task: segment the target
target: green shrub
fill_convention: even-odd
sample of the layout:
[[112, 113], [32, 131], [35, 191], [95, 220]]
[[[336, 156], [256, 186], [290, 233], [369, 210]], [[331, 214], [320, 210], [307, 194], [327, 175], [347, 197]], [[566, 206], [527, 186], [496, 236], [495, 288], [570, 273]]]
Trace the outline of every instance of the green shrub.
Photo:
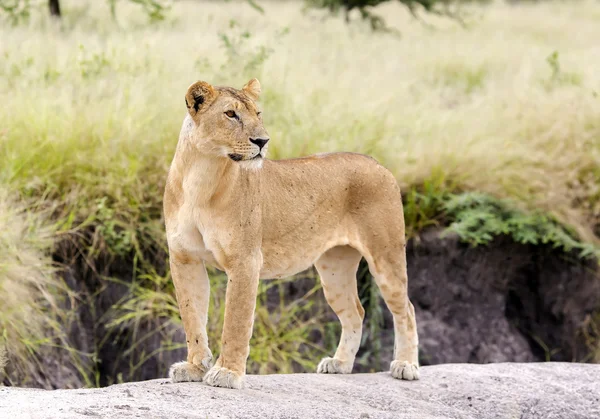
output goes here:
[[447, 230], [458, 234], [462, 240], [475, 246], [488, 244], [495, 238], [502, 235], [510, 236], [517, 243], [536, 245], [550, 245], [554, 248], [569, 253], [573, 251], [577, 252], [579, 257], [600, 256], [600, 251], [596, 246], [579, 241], [574, 233], [567, 227], [557, 222], [552, 216], [540, 212], [524, 213], [512, 207], [510, 201], [497, 199], [483, 193], [464, 193], [466, 194], [452, 196], [443, 206], [446, 217], [452, 221]]

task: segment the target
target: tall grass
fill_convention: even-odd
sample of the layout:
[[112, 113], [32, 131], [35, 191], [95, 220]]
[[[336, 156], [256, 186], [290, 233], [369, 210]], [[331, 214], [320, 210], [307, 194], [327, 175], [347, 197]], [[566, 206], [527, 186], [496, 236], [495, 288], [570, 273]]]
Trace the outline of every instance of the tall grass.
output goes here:
[[15, 201], [5, 189], [0, 189], [0, 383], [42, 386], [48, 387], [58, 380], [69, 386], [81, 385], [81, 381], [60, 363], [64, 362], [75, 369], [84, 369], [83, 355], [74, 350], [68, 338], [68, 330], [73, 314], [65, 302], [67, 298], [76, 299], [55, 275], [55, 268], [49, 255], [55, 236], [55, 225], [48, 220], [48, 209]]
[[[182, 98], [187, 86], [197, 79], [240, 87], [252, 76], [262, 81], [265, 124], [271, 135], [270, 158], [281, 158], [338, 150], [369, 153], [393, 171], [408, 197], [408, 231], [412, 234], [436, 221], [435, 204], [422, 206], [422, 185], [433, 185], [436, 196], [450, 192], [477, 191], [499, 198], [510, 198], [518, 209], [544, 212], [573, 229], [583, 241], [597, 244], [600, 219], [600, 48], [591, 40], [600, 39], [600, 5], [596, 2], [471, 6], [466, 30], [451, 20], [428, 17], [430, 26], [414, 20], [401, 6], [391, 3], [376, 10], [390, 25], [401, 29], [401, 36], [372, 33], [367, 23], [345, 24], [342, 18], [330, 18], [321, 11], [302, 12], [300, 3], [263, 1], [264, 15], [242, 2], [174, 2], [163, 21], [151, 24], [138, 7], [121, 1], [114, 20], [106, 3], [64, 1], [62, 23], [49, 20], [44, 7], [33, 11], [27, 24], [0, 26], [0, 103], [4, 104], [0, 117], [0, 186], [18, 201], [1, 201], [0, 216], [7, 228], [0, 231], [6, 249], [21, 249], [0, 255], [11, 266], [3, 271], [0, 299], [4, 303], [0, 318], [27, 309], [32, 336], [45, 336], [46, 319], [35, 312], [41, 294], [51, 307], [53, 301], [44, 290], [53, 277], [49, 255], [54, 244], [67, 237], [75, 241], [86, 233], [84, 257], [91, 259], [104, 254], [136, 261], [132, 298], [119, 304], [105, 318], [116, 329], [159, 315], [178, 321], [168, 274], [153, 268], [153, 256], [165, 250], [161, 208], [163, 185], [185, 111]], [[287, 305], [276, 323], [262, 305], [258, 310], [253, 354], [259, 371], [288, 370], [300, 357], [287, 358], [276, 343], [288, 339], [286, 348], [299, 353], [298, 339], [309, 349], [308, 330], [319, 322], [303, 318], [304, 302]], [[30, 228], [38, 211], [49, 211], [55, 233], [45, 236]], [[210, 339], [216, 340], [223, 287], [215, 284]], [[18, 352], [27, 364], [26, 337], [15, 347], [7, 346], [9, 358]], [[24, 202], [34, 202], [34, 208], [22, 213], [17, 208]], [[16, 313], [7, 324], [18, 324]], [[282, 338], [281, 329], [291, 333]]]
[[[2, 309], [0, 313], [0, 345], [3, 368], [8, 358], [12, 359], [15, 354], [22, 354], [28, 359], [27, 363], [17, 363], [16, 368], [26, 368], [37, 361], [31, 352], [37, 345], [37, 341], [46, 334], [48, 323], [45, 311], [48, 305], [53, 305], [54, 301], [48, 290], [53, 280], [50, 264], [45, 253], [51, 243], [47, 228], [33, 215], [10, 200], [7, 192], [2, 189], [0, 197], [0, 295], [2, 295]], [[26, 300], [32, 303], [27, 305], [23, 304]]]

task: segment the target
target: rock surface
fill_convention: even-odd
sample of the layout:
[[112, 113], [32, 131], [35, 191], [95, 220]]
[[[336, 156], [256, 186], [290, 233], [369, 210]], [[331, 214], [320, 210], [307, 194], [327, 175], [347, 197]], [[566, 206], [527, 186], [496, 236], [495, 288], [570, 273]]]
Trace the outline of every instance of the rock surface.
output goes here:
[[296, 374], [288, 375], [248, 376], [245, 390], [214, 389], [201, 383], [185, 383], [173, 384], [165, 379], [116, 385], [100, 389], [58, 390], [53, 391], [15, 388], [0, 388], [0, 417], [13, 419], [28, 418], [203, 418], [320, 418], [417, 418], [561, 418], [577, 419], [600, 418], [600, 365], [557, 363], [504, 363], [483, 365], [463, 364], [451, 364], [423, 367], [420, 381], [412, 382], [394, 380], [388, 373], [341, 375]]

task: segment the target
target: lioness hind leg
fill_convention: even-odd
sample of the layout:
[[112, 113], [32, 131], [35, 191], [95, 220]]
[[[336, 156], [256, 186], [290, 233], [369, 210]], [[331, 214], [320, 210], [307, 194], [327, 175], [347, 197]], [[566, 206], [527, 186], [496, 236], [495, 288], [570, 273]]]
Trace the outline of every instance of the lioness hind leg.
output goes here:
[[325, 296], [329, 304], [340, 320], [342, 329], [339, 345], [333, 358], [325, 358], [318, 364], [317, 373], [351, 373], [356, 355], [360, 345], [362, 330], [362, 323], [364, 316], [364, 310], [360, 302], [357, 289], [356, 274], [362, 255], [355, 249], [348, 246], [340, 246], [331, 249], [324, 253], [315, 264], [321, 280]]
[[390, 371], [393, 378], [408, 380], [419, 380], [418, 357], [418, 339], [414, 307], [409, 300], [407, 293], [407, 276], [405, 246], [393, 246], [393, 250], [386, 253], [391, 257], [375, 259], [369, 265], [372, 273], [386, 303], [393, 315], [395, 336], [394, 353], [394, 358], [390, 365]]

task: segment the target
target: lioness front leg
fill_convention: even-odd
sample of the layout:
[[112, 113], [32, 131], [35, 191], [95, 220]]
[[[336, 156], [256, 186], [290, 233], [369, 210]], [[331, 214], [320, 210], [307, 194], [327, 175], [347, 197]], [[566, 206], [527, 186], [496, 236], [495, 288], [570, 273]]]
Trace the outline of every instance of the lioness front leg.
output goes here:
[[[249, 271], [242, 271], [244, 263], [227, 273], [228, 279], [225, 307], [225, 313], [221, 343], [221, 353], [214, 366], [209, 370], [204, 379], [206, 383], [212, 386], [238, 389], [242, 387], [246, 368], [246, 361], [249, 354], [249, 343], [252, 332], [259, 277], [259, 268], [255, 267]], [[253, 262], [245, 266], [251, 266]]]
[[174, 382], [201, 381], [205, 374], [212, 364], [212, 354], [209, 348], [206, 330], [208, 308], [209, 304], [210, 286], [209, 279], [204, 264], [201, 260], [195, 260], [188, 254], [180, 254], [171, 251], [171, 273], [175, 287], [176, 295], [185, 332], [188, 351], [187, 362], [180, 362], [171, 366], [169, 376]]

